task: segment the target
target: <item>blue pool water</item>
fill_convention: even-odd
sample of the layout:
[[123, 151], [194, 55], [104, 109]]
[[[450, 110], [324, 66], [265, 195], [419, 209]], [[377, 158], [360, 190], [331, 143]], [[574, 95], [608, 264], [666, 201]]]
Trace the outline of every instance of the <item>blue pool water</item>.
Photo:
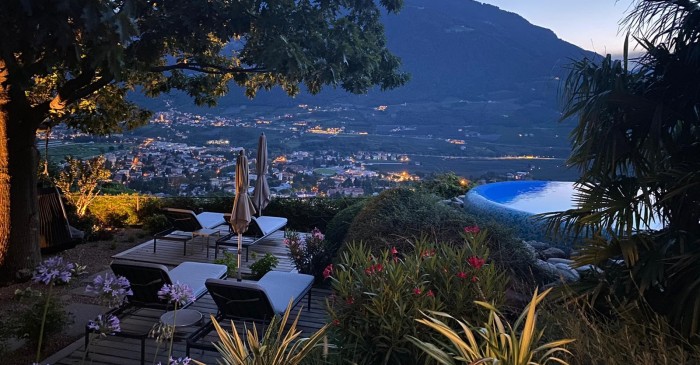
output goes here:
[[535, 214], [571, 209], [574, 205], [573, 200], [575, 190], [573, 182], [548, 181], [509, 181], [482, 185], [472, 189], [473, 194], [477, 194], [491, 202], [510, 209]]
[[486, 220], [492, 220], [512, 229], [523, 240], [534, 240], [559, 244], [568, 244], [572, 241], [568, 238], [559, 238], [557, 242], [551, 242], [549, 237], [546, 233], [544, 222], [533, 219], [533, 215], [543, 213], [568, 210], [574, 207], [573, 198], [576, 191], [573, 182], [549, 181], [509, 181], [482, 185], [470, 190], [466, 195], [465, 210]]

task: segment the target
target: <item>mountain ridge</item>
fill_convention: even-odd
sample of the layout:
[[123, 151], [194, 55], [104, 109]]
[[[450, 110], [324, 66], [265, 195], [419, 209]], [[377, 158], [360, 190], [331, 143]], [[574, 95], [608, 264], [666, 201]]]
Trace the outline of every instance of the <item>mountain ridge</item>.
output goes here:
[[[443, 0], [435, 2], [424, 0], [407, 0], [401, 13], [384, 15], [384, 23], [389, 49], [402, 59], [403, 69], [411, 75], [411, 80], [403, 87], [387, 91], [372, 90], [364, 95], [354, 95], [327, 87], [318, 95], [310, 95], [304, 92], [294, 98], [287, 97], [281, 90], [261, 91], [254, 100], [246, 99], [240, 86], [232, 85], [229, 94], [221, 98], [216, 108], [201, 108], [194, 106], [187, 96], [177, 93], [160, 97], [174, 99], [178, 108], [210, 114], [232, 114], [242, 106], [292, 106], [302, 103], [317, 105], [342, 104], [370, 105], [459, 100], [475, 101], [506, 100], [521, 106], [530, 118], [533, 114], [550, 121], [556, 118], [558, 110], [557, 95], [559, 81], [566, 72], [565, 67], [571, 60], [594, 54], [560, 39], [551, 30], [531, 24], [519, 15], [502, 10], [495, 6], [471, 0]], [[137, 103], [152, 110], [164, 110], [162, 100], [147, 100], [143, 97], [135, 97]], [[512, 120], [523, 120], [517, 117]]]

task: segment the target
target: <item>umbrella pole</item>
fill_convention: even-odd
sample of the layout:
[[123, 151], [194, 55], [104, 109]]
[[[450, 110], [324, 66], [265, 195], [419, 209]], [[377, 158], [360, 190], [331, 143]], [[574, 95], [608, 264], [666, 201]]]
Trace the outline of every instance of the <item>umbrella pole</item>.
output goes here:
[[242, 235], [240, 232], [238, 235], [237, 261], [238, 268], [237, 273], [237, 281], [242, 281], [241, 274], [241, 253], [242, 239]]

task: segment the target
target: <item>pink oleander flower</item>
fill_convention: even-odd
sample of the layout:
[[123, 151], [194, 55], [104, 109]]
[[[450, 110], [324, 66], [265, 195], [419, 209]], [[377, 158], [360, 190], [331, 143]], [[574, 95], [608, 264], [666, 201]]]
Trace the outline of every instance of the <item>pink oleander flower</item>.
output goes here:
[[391, 250], [391, 254], [393, 255], [397, 255], [398, 253], [398, 249], [397, 251], [396, 247], [392, 247]]
[[346, 304], [350, 305], [354, 304], [354, 298], [351, 296], [346, 299]]
[[420, 295], [422, 294], [422, 290], [421, 289], [416, 287], [416, 288], [413, 289], [413, 294], [416, 295]]
[[311, 233], [312, 237], [315, 239], [319, 240], [323, 240], [325, 236], [321, 232], [318, 228], [314, 228]]
[[332, 322], [333, 327], [334, 326], [338, 326], [340, 325], [340, 321], [338, 319], [334, 319]]
[[479, 279], [477, 276], [472, 276], [471, 280], [472, 282], [476, 282], [480, 280]]
[[430, 297], [434, 297], [435, 296], [433, 291], [432, 290], [428, 290], [428, 293], [427, 291], [426, 296]]
[[467, 259], [468, 264], [476, 269], [479, 269], [485, 264], [485, 260], [476, 256], [472, 256]]
[[424, 258], [428, 258], [436, 255], [436, 251], [435, 249], [431, 249], [429, 250], [424, 250], [421, 254], [422, 257]]
[[461, 279], [465, 279], [467, 278], [467, 274], [465, 272], [461, 271], [457, 273], [456, 276]]
[[379, 264], [371, 265], [365, 269], [365, 273], [368, 275], [371, 275], [375, 273], [379, 273], [383, 271], [383, 266], [381, 263], [377, 263]]
[[464, 227], [464, 232], [467, 233], [473, 234], [477, 234], [480, 232], [480, 228], [477, 226], [466, 226], [468, 227]]
[[333, 270], [333, 266], [334, 265], [330, 264], [324, 269], [323, 274], [324, 279], [328, 279], [332, 274]]

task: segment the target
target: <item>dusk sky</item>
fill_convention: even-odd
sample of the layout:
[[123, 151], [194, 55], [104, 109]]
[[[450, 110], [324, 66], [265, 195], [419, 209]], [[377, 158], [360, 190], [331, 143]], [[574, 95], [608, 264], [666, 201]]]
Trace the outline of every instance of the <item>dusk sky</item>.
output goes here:
[[624, 34], [618, 35], [619, 23], [624, 17], [633, 0], [588, 0], [584, 1], [576, 0], [476, 0], [483, 3], [492, 4], [504, 10], [519, 14], [533, 24], [551, 29], [560, 38], [582, 48], [602, 54], [621, 54], [624, 40]]

